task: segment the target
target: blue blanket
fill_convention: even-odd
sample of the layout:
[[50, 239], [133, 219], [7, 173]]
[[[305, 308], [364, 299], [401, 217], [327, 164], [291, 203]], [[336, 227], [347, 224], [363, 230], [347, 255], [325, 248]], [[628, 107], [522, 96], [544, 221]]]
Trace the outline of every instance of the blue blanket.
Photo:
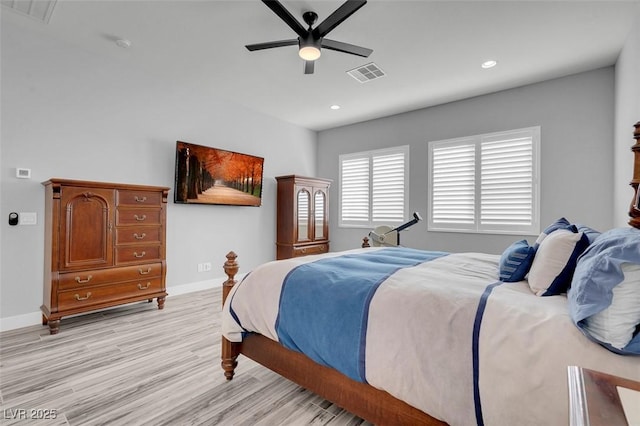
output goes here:
[[365, 355], [367, 323], [370, 303], [376, 290], [382, 282], [401, 268], [411, 267], [444, 256], [449, 253], [418, 250], [400, 247], [382, 249], [363, 254], [332, 257], [301, 265], [290, 271], [283, 284], [276, 327], [279, 341], [288, 348], [305, 354], [316, 362], [336, 369], [353, 379], [365, 383]]

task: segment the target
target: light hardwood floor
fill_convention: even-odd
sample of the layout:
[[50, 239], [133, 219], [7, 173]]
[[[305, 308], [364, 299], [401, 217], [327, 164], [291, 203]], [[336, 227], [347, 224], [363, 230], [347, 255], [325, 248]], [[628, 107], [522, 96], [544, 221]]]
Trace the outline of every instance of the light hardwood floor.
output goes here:
[[[220, 367], [220, 315], [221, 293], [219, 288], [166, 298], [165, 310], [159, 311], [155, 303], [137, 303], [86, 315], [62, 319], [59, 335], [49, 335], [47, 327], [36, 326], [0, 333], [0, 425], [164, 425], [356, 425], [368, 423], [241, 356], [235, 378], [227, 383]], [[32, 420], [31, 415], [42, 415], [48, 412], [30, 410], [55, 410], [56, 419]]]

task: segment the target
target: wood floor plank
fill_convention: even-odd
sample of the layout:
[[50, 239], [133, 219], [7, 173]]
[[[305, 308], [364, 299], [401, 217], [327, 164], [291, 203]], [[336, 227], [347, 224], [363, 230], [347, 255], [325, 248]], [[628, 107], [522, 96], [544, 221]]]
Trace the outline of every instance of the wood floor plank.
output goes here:
[[158, 311], [156, 303], [137, 303], [69, 318], [63, 318], [59, 335], [49, 335], [47, 326], [35, 326], [0, 333], [0, 424], [8, 425], [36, 424], [34, 420], [16, 418], [24, 412], [28, 415], [30, 410], [55, 410], [57, 418], [37, 421], [41, 426], [78, 425], [266, 425], [368, 425], [364, 421], [242, 356], [233, 380], [227, 382], [220, 367], [220, 318], [221, 288], [167, 297], [165, 309]]

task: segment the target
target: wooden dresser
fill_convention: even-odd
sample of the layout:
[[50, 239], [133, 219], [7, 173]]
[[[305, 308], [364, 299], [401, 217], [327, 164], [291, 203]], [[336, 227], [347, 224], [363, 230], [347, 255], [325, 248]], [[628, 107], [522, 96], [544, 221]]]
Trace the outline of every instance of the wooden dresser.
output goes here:
[[276, 177], [277, 183], [277, 259], [283, 259], [313, 254], [325, 253], [329, 251], [329, 223], [328, 212], [329, 190], [332, 180], [292, 175]]
[[57, 334], [62, 317], [132, 302], [157, 299], [159, 310], [163, 308], [166, 295], [166, 207], [169, 188], [162, 187], [57, 179], [51, 179], [42, 183], [45, 187], [45, 257], [43, 311], [43, 324], [49, 324], [50, 334]]

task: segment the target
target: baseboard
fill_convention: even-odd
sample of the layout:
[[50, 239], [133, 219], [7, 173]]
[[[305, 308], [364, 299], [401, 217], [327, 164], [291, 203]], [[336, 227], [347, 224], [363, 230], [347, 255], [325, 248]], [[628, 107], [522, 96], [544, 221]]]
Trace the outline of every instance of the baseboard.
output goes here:
[[[42, 324], [42, 313], [39, 311], [30, 313], [3, 318], [0, 318], [0, 332], [8, 331], [21, 328]], [[167, 287], [168, 299], [169, 301], [171, 296], [175, 296], [183, 294], [220, 287], [226, 278], [219, 277], [209, 280], [201, 281]], [[240, 280], [244, 274], [239, 274], [236, 278], [236, 280]]]
[[201, 281], [167, 287], [168, 297], [175, 296], [188, 293], [220, 287], [225, 278], [216, 278], [214, 279]]
[[36, 325], [42, 325], [42, 313], [39, 311], [10, 317], [0, 318], [0, 332], [2, 332], [16, 329]]

